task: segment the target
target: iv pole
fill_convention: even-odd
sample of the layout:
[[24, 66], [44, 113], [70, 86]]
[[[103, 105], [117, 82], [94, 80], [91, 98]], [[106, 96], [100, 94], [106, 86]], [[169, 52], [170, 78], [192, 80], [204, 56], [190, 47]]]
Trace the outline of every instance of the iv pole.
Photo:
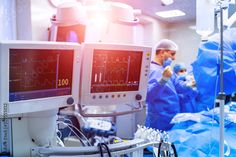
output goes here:
[[220, 11], [220, 90], [219, 94], [217, 98], [220, 106], [220, 140], [219, 147], [220, 157], [224, 157], [224, 108], [226, 97], [226, 96], [224, 92], [224, 77], [223, 72], [224, 68], [223, 63], [223, 30], [223, 9], [222, 4], [219, 0], [218, 3], [220, 9], [219, 13]]

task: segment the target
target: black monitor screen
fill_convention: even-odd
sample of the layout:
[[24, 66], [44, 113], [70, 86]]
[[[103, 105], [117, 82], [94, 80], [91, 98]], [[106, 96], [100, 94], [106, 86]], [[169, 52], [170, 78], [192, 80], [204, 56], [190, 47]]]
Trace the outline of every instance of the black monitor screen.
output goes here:
[[95, 49], [93, 55], [92, 71], [91, 88], [91, 93], [108, 92], [131, 91], [136, 91], [139, 89], [140, 77], [142, 58], [142, 51], [137, 51], [115, 50], [107, 50]]
[[10, 77], [9, 84], [9, 102], [15, 101], [49, 97], [68, 95], [72, 94], [72, 83], [73, 61], [73, 54], [74, 56], [73, 50], [63, 50], [41, 49], [10, 49], [10, 70], [9, 79]]

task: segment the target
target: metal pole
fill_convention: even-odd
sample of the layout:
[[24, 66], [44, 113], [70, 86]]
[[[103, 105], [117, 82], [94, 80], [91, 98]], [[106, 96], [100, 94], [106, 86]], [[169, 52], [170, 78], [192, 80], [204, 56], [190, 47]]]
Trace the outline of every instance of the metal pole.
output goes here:
[[220, 153], [220, 157], [224, 157], [224, 107], [225, 101], [224, 86], [223, 69], [224, 71], [223, 62], [223, 9], [221, 3], [220, 5], [220, 90], [219, 97], [218, 97], [220, 101], [220, 142], [219, 147]]

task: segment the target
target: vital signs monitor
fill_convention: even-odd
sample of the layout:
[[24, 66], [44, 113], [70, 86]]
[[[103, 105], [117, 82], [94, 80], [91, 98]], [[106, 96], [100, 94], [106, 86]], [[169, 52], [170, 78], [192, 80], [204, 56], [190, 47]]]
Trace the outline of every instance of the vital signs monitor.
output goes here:
[[130, 103], [144, 101], [146, 97], [147, 84], [148, 78], [150, 61], [151, 53], [151, 48], [141, 46], [133, 45], [101, 43], [82, 43], [82, 52], [83, 56], [81, 76], [80, 105], [114, 105], [125, 103]]
[[7, 41], [3, 42], [0, 42], [0, 71], [1, 75], [0, 80], [1, 97], [0, 95], [1, 109], [1, 114], [7, 113], [8, 115], [32, 112], [48, 110], [70, 105], [71, 105], [78, 101], [79, 76], [80, 70], [80, 45], [75, 43], [55, 42], [31, 41]]

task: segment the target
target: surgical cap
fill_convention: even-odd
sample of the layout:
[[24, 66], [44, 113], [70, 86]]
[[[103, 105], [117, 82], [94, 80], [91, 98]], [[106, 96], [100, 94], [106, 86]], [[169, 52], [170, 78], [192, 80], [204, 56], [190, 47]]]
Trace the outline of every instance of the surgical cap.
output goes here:
[[156, 50], [168, 50], [177, 51], [178, 49], [178, 45], [174, 42], [168, 39], [162, 39], [161, 41], [156, 44], [155, 49]]
[[186, 70], [186, 67], [184, 63], [178, 63], [174, 65], [173, 69], [175, 73], [177, 73], [181, 70]]

